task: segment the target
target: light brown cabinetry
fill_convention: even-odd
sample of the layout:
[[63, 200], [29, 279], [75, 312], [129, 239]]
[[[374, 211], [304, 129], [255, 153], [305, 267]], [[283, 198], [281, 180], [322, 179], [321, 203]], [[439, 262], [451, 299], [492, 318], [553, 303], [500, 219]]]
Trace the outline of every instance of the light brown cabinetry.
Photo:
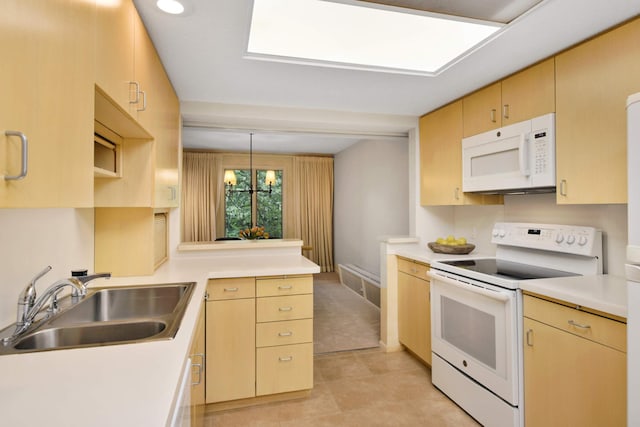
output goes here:
[[210, 280], [207, 288], [208, 296], [206, 308], [206, 402], [210, 403], [254, 397], [255, 389], [255, 278], [238, 278], [236, 279], [222, 279]]
[[462, 192], [462, 150], [461, 146], [463, 113], [462, 108], [462, 101], [459, 100], [432, 112], [420, 118], [419, 126], [420, 140], [420, 199], [421, 205], [453, 205], [476, 204], [489, 204], [502, 203], [502, 197], [472, 194]]
[[194, 336], [190, 351], [190, 356], [192, 364], [191, 391], [191, 406], [190, 410], [191, 420], [191, 426], [196, 427], [202, 427], [204, 423], [205, 393], [205, 323], [205, 304], [202, 304]]
[[[96, 12], [94, 3], [65, 0], [37, 1], [9, 0], [3, 2], [0, 20], [0, 41], [4, 58], [0, 73], [0, 91], [3, 100], [0, 104], [0, 207], [91, 207], [93, 203], [93, 118], [94, 37]], [[28, 141], [27, 176], [18, 180], [4, 180], [5, 176], [20, 175], [22, 168], [22, 142], [19, 136], [6, 135], [7, 130], [24, 133]]]
[[430, 282], [427, 275], [429, 268], [428, 264], [423, 263], [404, 258], [398, 256], [398, 331], [400, 343], [426, 363], [431, 365], [431, 333]]
[[529, 295], [524, 295], [524, 395], [525, 425], [533, 427], [540, 426], [626, 426], [626, 324], [616, 319], [611, 319]]
[[557, 176], [557, 203], [567, 204], [612, 203], [627, 203], [626, 170], [626, 100], [628, 95], [640, 91], [640, 43], [640, 18], [566, 51], [556, 56], [556, 91], [557, 95], [556, 134]]
[[313, 279], [311, 275], [279, 277], [219, 279], [209, 281], [208, 289], [206, 343], [207, 384], [206, 403], [216, 403], [312, 389], [313, 385]]
[[550, 58], [523, 70], [511, 76], [477, 91], [463, 98], [463, 136], [467, 137], [505, 126], [555, 111], [554, 59]]
[[311, 389], [313, 385], [313, 276], [303, 276], [260, 278], [256, 280], [257, 295], [256, 308], [256, 396]]

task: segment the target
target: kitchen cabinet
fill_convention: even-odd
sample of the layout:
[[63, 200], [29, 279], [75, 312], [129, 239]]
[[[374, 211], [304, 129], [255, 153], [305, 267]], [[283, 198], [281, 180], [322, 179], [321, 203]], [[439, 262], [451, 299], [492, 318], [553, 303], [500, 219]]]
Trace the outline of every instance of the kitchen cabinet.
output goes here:
[[255, 318], [256, 314], [255, 293], [255, 278], [232, 278], [230, 279], [213, 279], [209, 281], [207, 289], [208, 296], [206, 306], [206, 402], [211, 403], [255, 397], [255, 371], [256, 367], [255, 350]]
[[420, 118], [419, 124], [420, 144], [420, 185], [421, 205], [455, 205], [478, 204], [497, 204], [502, 203], [502, 196], [491, 195], [482, 195], [462, 192], [462, 151], [461, 144], [462, 136], [463, 102], [459, 100], [432, 112]]
[[313, 387], [313, 280], [312, 275], [255, 277], [209, 280], [206, 314], [206, 399], [207, 403], [222, 403], [222, 407], [235, 400], [276, 395], [285, 393], [309, 390]]
[[557, 204], [627, 203], [626, 171], [626, 100], [628, 95], [640, 91], [640, 43], [640, 18], [630, 22], [557, 55], [556, 60], [556, 122]]
[[429, 265], [409, 259], [398, 257], [398, 333], [400, 343], [427, 364], [431, 365], [431, 357], [430, 282], [427, 275]]
[[[0, 207], [91, 207], [93, 198], [93, 145], [86, 142], [92, 140], [93, 131], [94, 39], [96, 12], [94, 3], [68, 0], [36, 1], [9, 0], [2, 3], [3, 12], [0, 18], [0, 42], [5, 60], [0, 68], [0, 89], [3, 99], [0, 112]], [[7, 131], [21, 132], [26, 136], [28, 144], [27, 176], [18, 180], [4, 180], [5, 176], [19, 175], [22, 169], [22, 142], [19, 136], [6, 136]]]
[[626, 324], [619, 319], [607, 318], [605, 313], [592, 314], [567, 305], [545, 300], [531, 295], [524, 295], [524, 396], [525, 426], [626, 426]]
[[550, 58], [479, 90], [463, 98], [463, 136], [467, 137], [505, 126], [555, 111], [555, 101], [554, 58]]
[[191, 393], [191, 403], [190, 407], [191, 423], [191, 427], [202, 427], [204, 423], [205, 395], [205, 308], [205, 304], [202, 304], [197, 323], [190, 351], [190, 357], [192, 362]]

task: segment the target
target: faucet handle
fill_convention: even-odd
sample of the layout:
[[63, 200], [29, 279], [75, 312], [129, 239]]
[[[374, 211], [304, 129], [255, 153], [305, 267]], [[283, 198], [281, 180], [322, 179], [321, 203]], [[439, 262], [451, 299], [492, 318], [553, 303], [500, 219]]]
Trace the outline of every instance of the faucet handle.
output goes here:
[[85, 274], [81, 275], [76, 275], [72, 274], [73, 279], [77, 280], [84, 285], [93, 280], [100, 278], [108, 278], [112, 277], [110, 272], [102, 273], [98, 273], [90, 275], [87, 275], [85, 269]]
[[35, 300], [36, 296], [36, 292], [35, 285], [37, 281], [50, 271], [53, 268], [49, 265], [42, 270], [33, 277], [29, 283], [22, 292], [20, 296], [20, 300], [27, 304], [32, 305]]

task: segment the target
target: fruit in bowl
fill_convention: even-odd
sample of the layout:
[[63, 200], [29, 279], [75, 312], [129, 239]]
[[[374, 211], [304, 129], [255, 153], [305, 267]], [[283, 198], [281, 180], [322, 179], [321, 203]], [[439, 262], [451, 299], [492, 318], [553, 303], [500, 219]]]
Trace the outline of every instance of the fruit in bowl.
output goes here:
[[475, 245], [468, 243], [465, 237], [457, 237], [450, 235], [445, 238], [440, 237], [434, 242], [429, 242], [428, 246], [432, 251], [436, 253], [455, 254], [467, 254], [471, 252], [475, 247]]
[[436, 241], [437, 244], [444, 245], [456, 246], [459, 245], [466, 245], [467, 241], [465, 237], [462, 237], [456, 238], [450, 234], [447, 238], [443, 238], [439, 237]]

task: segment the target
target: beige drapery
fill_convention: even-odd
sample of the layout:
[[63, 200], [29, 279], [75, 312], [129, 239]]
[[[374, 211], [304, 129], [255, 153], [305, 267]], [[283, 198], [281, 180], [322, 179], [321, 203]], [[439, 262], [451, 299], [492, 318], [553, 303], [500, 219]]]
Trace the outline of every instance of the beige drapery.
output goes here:
[[[311, 260], [320, 266], [322, 272], [334, 271], [333, 254], [333, 158], [297, 156], [286, 157], [292, 162], [292, 169], [285, 187], [285, 191], [291, 191], [291, 197], [286, 197], [294, 206], [286, 209], [292, 213], [285, 215], [284, 230], [290, 230], [284, 237], [301, 239], [305, 245], [312, 248], [306, 254]], [[233, 155], [207, 152], [183, 152], [182, 211], [182, 242], [200, 242], [213, 241], [218, 235], [222, 236], [224, 232], [224, 186], [223, 179], [224, 169], [237, 162]], [[278, 168], [276, 162], [270, 166]], [[216, 223], [219, 229], [216, 233]]]
[[333, 158], [313, 157], [304, 157], [296, 156], [293, 163], [294, 192], [296, 200], [294, 221], [295, 225], [296, 235], [303, 240], [304, 244], [312, 248], [307, 256], [321, 268], [321, 272], [327, 272], [334, 271], [333, 258], [333, 189], [334, 185], [333, 170]]
[[183, 152], [182, 211], [182, 242], [213, 241], [216, 237], [215, 225], [217, 213], [216, 209], [220, 207], [224, 192], [223, 185], [223, 172], [215, 153], [203, 152]]

